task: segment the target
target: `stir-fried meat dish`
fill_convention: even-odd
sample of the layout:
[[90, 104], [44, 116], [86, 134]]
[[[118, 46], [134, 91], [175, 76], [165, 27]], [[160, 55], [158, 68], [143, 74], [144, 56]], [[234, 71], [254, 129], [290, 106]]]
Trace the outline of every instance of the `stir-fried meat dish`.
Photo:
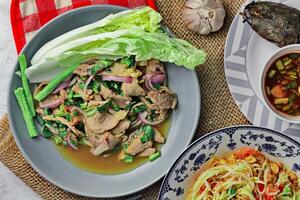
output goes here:
[[[156, 145], [165, 143], [165, 138], [154, 126], [163, 122], [167, 117], [170, 110], [176, 108], [177, 100], [176, 94], [167, 87], [167, 75], [163, 64], [157, 60], [139, 61], [137, 63], [132, 55], [116, 61], [92, 59], [86, 61], [80, 64], [67, 79], [63, 82], [49, 95], [36, 105], [36, 111], [40, 117], [39, 121], [43, 124], [43, 135], [48, 138], [53, 138], [56, 144], [62, 144], [76, 149], [79, 144], [89, 145], [91, 153], [96, 156], [104, 154], [106, 155], [120, 148], [120, 153], [119, 158], [127, 163], [133, 162], [135, 156], [157, 158], [159, 153]], [[35, 88], [35, 95], [47, 86], [47, 82], [42, 82]]]

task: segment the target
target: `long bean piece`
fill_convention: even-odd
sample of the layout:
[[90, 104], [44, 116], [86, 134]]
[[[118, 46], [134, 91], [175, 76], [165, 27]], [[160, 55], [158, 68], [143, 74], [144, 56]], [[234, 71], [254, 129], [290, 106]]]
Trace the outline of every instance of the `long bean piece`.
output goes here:
[[24, 90], [21, 86], [14, 91], [15, 96], [21, 109], [22, 114], [28, 130], [29, 135], [31, 138], [36, 137], [38, 136], [38, 132], [34, 124], [32, 113], [31, 114], [30, 108], [27, 102]]
[[32, 95], [30, 90], [29, 83], [26, 76], [25, 71], [27, 67], [27, 63], [26, 58], [24, 54], [21, 54], [19, 57], [19, 62], [21, 74], [22, 85], [24, 90], [26, 99], [28, 104], [33, 117], [36, 115], [36, 114], [33, 101]]

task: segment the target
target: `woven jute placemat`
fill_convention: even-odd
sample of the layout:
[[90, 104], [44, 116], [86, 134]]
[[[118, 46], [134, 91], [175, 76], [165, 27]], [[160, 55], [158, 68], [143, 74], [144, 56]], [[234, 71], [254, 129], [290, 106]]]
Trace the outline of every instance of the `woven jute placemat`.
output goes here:
[[[244, 124], [250, 124], [239, 110], [231, 96], [225, 79], [223, 57], [224, 47], [227, 33], [232, 20], [240, 7], [244, 2], [244, 0], [225, 0], [225, 6], [227, 14], [224, 27], [221, 31], [207, 36], [200, 36], [189, 31], [182, 22], [181, 11], [184, 6], [185, 0], [156, 0], [158, 8], [164, 19], [164, 24], [179, 38], [185, 39], [197, 47], [204, 49], [207, 53], [207, 62], [197, 70], [201, 89], [202, 106], [201, 107], [201, 117], [195, 139], [213, 130], [231, 125]], [[15, 143], [9, 127], [7, 115], [5, 115], [0, 122], [0, 161], [4, 164], [44, 199], [64, 200], [87, 199], [67, 192], [53, 185], [45, 180], [34, 171], [22, 156]], [[156, 200], [161, 182], [159, 182], [141, 192], [143, 199]]]

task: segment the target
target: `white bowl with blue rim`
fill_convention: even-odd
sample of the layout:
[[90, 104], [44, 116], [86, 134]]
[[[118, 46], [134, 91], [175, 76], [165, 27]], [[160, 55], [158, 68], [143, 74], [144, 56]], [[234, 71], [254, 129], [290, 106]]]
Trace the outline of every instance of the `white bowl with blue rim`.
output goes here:
[[160, 189], [158, 200], [178, 200], [185, 199], [190, 189], [193, 176], [198, 169], [211, 158], [214, 156], [220, 157], [224, 157], [234, 150], [244, 146], [248, 146], [259, 149], [263, 154], [272, 160], [281, 161], [287, 168], [296, 172], [299, 177], [300, 175], [300, 143], [289, 137], [278, 132], [264, 128], [252, 126], [235, 126], [232, 127], [221, 129], [208, 134], [200, 138], [193, 143], [179, 156], [165, 177]]

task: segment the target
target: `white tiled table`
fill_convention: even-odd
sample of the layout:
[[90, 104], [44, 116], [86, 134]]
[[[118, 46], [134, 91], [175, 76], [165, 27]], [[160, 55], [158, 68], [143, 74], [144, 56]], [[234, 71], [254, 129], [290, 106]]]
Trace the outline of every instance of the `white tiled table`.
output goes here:
[[[13, 41], [11, 30], [9, 14], [10, 4], [10, 0], [0, 0], [0, 69], [0, 117], [7, 111], [7, 98], [8, 80], [13, 66], [17, 58], [15, 47]], [[41, 198], [26, 185], [7, 168], [0, 162], [0, 200], [40, 200]]]

